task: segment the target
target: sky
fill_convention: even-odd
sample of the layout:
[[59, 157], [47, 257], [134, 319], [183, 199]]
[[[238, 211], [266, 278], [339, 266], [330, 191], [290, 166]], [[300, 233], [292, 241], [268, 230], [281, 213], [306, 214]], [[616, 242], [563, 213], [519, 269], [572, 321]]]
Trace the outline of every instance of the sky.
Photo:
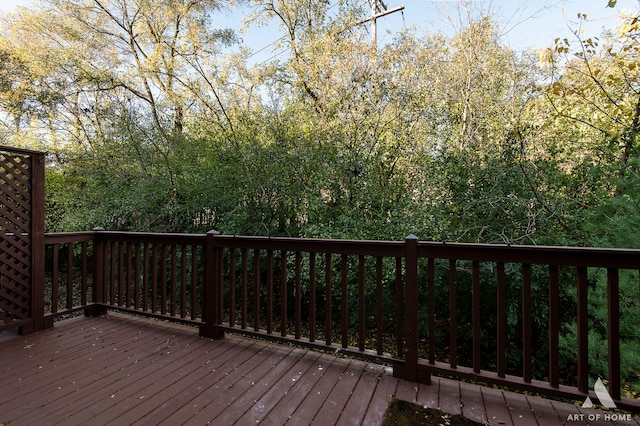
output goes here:
[[[619, 13], [625, 10], [635, 12], [640, 9], [640, 0], [618, 0], [615, 8], [606, 8], [608, 0], [531, 0], [527, 1], [507, 0], [476, 0], [470, 2], [472, 8], [479, 7], [491, 10], [498, 21], [503, 34], [503, 42], [512, 48], [520, 51], [537, 49], [552, 45], [556, 37], [571, 38], [572, 31], [579, 27], [577, 12], [586, 13], [588, 20], [582, 24], [588, 36], [599, 36], [603, 27], [612, 28], [617, 24]], [[377, 24], [379, 45], [389, 42], [401, 30], [415, 25], [421, 31], [448, 31], [452, 26], [444, 16], [455, 12], [458, 0], [383, 0], [389, 9], [404, 5], [404, 10], [378, 19]], [[265, 60], [277, 53], [270, 50], [269, 46], [281, 36], [276, 24], [263, 28], [253, 29], [243, 34], [241, 39], [255, 52], [260, 51], [259, 60]], [[218, 22], [220, 27], [241, 28], [242, 17], [251, 11], [238, 8], [231, 12], [222, 12]], [[33, 0], [0, 0], [0, 11], [14, 10], [17, 5], [32, 7], [38, 2]], [[330, 0], [335, 4], [337, 0]]]

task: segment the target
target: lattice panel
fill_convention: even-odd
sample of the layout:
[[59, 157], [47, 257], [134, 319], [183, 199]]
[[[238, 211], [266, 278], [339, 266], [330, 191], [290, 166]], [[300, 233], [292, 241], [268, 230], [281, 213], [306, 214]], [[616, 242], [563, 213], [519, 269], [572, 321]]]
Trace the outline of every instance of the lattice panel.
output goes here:
[[0, 326], [12, 322], [30, 318], [31, 314], [31, 298], [32, 241], [31, 234], [32, 230], [31, 215], [32, 204], [31, 191], [31, 156], [0, 151]]

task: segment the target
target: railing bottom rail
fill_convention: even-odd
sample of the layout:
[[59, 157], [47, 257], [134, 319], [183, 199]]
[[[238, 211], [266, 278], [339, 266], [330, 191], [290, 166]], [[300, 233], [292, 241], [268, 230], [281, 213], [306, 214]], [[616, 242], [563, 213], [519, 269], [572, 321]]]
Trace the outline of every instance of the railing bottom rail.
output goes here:
[[[470, 367], [459, 366], [452, 368], [448, 363], [438, 362], [431, 364], [426, 360], [421, 359], [418, 363], [418, 373], [421, 383], [430, 383], [431, 375], [469, 381], [477, 384], [496, 385], [511, 390], [532, 393], [542, 396], [563, 398], [574, 401], [584, 401], [588, 396], [596, 402], [598, 397], [593, 390], [586, 393], [581, 392], [572, 386], [560, 385], [553, 388], [548, 382], [537, 380], [531, 380], [531, 382], [525, 382], [522, 377], [510, 375], [500, 376], [495, 372], [482, 370], [478, 373]], [[640, 412], [640, 400], [623, 397], [615, 402], [616, 408], [633, 412]]]

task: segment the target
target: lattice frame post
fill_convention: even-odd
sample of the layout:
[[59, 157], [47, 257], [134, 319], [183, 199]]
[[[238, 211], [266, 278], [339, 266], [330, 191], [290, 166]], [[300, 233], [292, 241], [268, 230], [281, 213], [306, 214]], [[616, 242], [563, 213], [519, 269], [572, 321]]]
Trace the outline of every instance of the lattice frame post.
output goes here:
[[44, 241], [45, 219], [44, 180], [45, 154], [41, 152], [5, 147], [0, 146], [0, 291], [0, 329], [17, 328], [23, 334], [43, 329], [52, 323], [46, 324], [44, 312], [44, 279], [45, 257]]

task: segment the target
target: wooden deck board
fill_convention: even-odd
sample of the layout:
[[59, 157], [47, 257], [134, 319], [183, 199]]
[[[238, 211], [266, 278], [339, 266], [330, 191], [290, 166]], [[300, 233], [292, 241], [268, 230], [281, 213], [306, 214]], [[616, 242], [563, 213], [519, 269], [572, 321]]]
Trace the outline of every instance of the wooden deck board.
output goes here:
[[477, 422], [484, 424], [488, 421], [487, 414], [482, 395], [475, 386], [465, 383], [460, 383], [461, 402], [462, 408], [462, 414], [466, 417]]
[[310, 369], [307, 374], [304, 374], [296, 383], [294, 388], [287, 393], [285, 397], [280, 399], [280, 401], [272, 406], [267, 416], [263, 418], [262, 423], [270, 425], [283, 425], [293, 418], [293, 414], [301, 405], [303, 401], [313, 390], [317, 388], [320, 381], [326, 373], [328, 369], [339, 369], [339, 366], [334, 365], [335, 359], [324, 360], [324, 358], [320, 358]]
[[200, 338], [195, 328], [112, 313], [102, 318], [81, 318], [60, 322], [52, 329], [26, 336], [3, 334], [0, 340], [0, 424], [20, 425], [141, 424], [221, 424], [307, 425], [311, 424], [370, 425], [380, 424], [389, 401], [395, 397], [456, 414], [461, 413], [475, 420], [502, 425], [528, 425], [581, 424], [567, 421], [567, 416], [574, 414], [601, 414], [600, 420], [591, 424], [616, 424], [603, 421], [605, 412], [582, 409], [572, 405], [434, 377], [431, 385], [417, 384], [394, 378], [385, 367], [328, 354], [234, 336], [218, 340]]
[[418, 384], [403, 380], [401, 380], [398, 384], [395, 397], [398, 399], [411, 402], [416, 404], [418, 394], [419, 386]]
[[460, 392], [460, 383], [456, 381], [440, 381], [438, 396], [438, 403], [437, 407], [448, 413], [455, 414], [462, 414], [462, 402]]
[[[379, 378], [371, 403], [367, 410], [362, 424], [367, 425], [380, 425], [389, 402], [397, 393], [398, 385], [400, 381], [393, 379], [389, 374], [382, 374]], [[350, 417], [348, 412], [344, 412], [342, 418], [348, 418]], [[383, 401], [386, 403], [379, 403]]]
[[417, 403], [420, 405], [432, 408], [439, 408], [440, 379], [433, 377], [431, 385], [426, 385], [418, 384], [418, 390]]
[[537, 422], [530, 415], [529, 419], [534, 420], [528, 424], [523, 424], [524, 417], [517, 417], [513, 418], [507, 405], [504, 394], [499, 390], [491, 388], [482, 388], [481, 391], [485, 409], [487, 422], [491, 424], [506, 424], [513, 423], [525, 426], [537, 426]]
[[[348, 397], [347, 402], [340, 412], [340, 415], [336, 424], [343, 425], [354, 425], [363, 424], [363, 416], [367, 413], [380, 380], [380, 367], [370, 369], [368, 368], [363, 371], [358, 382]], [[385, 395], [383, 400], [390, 400], [392, 396]], [[355, 415], [354, 413], [360, 413], [360, 416]]]
[[[359, 363], [352, 362], [332, 388], [328, 395], [318, 394], [324, 401], [319, 411], [313, 419], [311, 425], [319, 425], [336, 424], [341, 413], [350, 397], [353, 393], [361, 377], [365, 372]], [[363, 414], [354, 412], [352, 416], [360, 416]]]
[[291, 415], [287, 424], [298, 425], [307, 425], [311, 423], [321, 409], [326, 399], [330, 394], [333, 388], [338, 385], [352, 364], [352, 360], [336, 358], [331, 364], [331, 368], [327, 369], [311, 391], [310, 390], [303, 400]]
[[540, 425], [548, 426], [561, 425], [565, 423], [563, 421], [556, 412], [550, 400], [542, 399], [529, 399], [528, 397], [528, 401], [531, 407], [533, 413], [536, 419]]

